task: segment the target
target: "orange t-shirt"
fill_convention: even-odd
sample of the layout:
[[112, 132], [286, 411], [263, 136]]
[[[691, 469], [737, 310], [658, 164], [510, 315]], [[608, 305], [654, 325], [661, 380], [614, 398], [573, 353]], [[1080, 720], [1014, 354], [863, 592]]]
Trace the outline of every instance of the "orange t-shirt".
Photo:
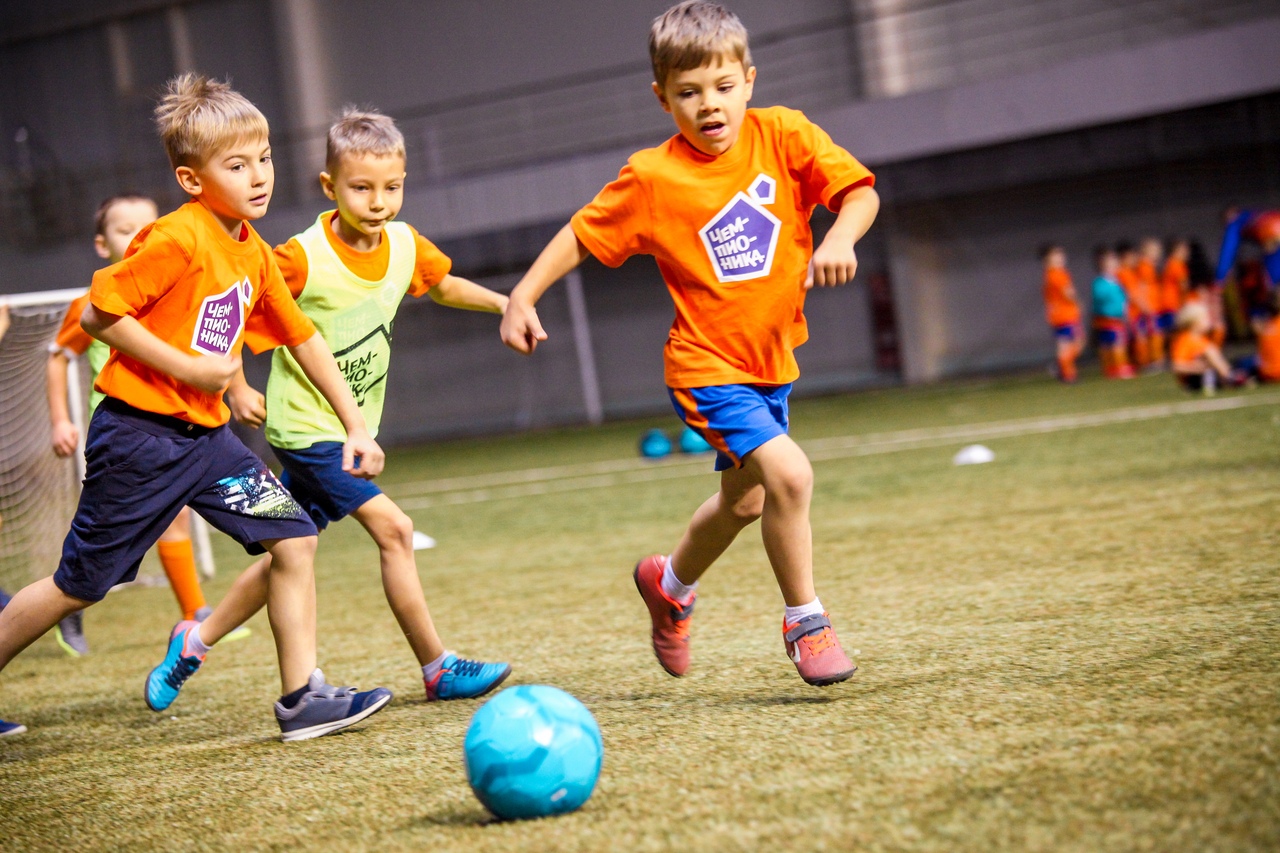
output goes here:
[[1257, 332], [1259, 371], [1263, 378], [1269, 382], [1280, 382], [1280, 315], [1268, 320]]
[[1133, 269], [1136, 276], [1138, 292], [1150, 312], [1155, 313], [1159, 311], [1160, 301], [1160, 289], [1159, 276], [1155, 265], [1147, 259], [1141, 259]]
[[[360, 278], [370, 281], [380, 281], [386, 274], [390, 260], [390, 248], [388, 239], [382, 239], [377, 248], [366, 252], [357, 251], [338, 238], [330, 227], [323, 230], [330, 245], [349, 271]], [[416, 252], [414, 273], [408, 291], [413, 297], [420, 297], [446, 277], [452, 268], [452, 261], [431, 242], [410, 226], [414, 237]], [[306, 253], [296, 236], [275, 249], [275, 257], [285, 281], [296, 300], [305, 287], [309, 271]], [[329, 215], [329, 221], [338, 214], [336, 210]]]
[[615, 268], [634, 254], [653, 255], [674, 302], [676, 315], [664, 350], [665, 384], [676, 389], [729, 384], [781, 385], [794, 381], [800, 373], [792, 350], [807, 340], [804, 282], [813, 247], [809, 218], [817, 203], [838, 211], [843, 191], [875, 182], [867, 169], [798, 111], [774, 107], [748, 110], [735, 145], [719, 156], [704, 155], [678, 134], [659, 147], [636, 152], [614, 181], [572, 217], [571, 225], [580, 242], [602, 263]]
[[1050, 268], [1045, 270], [1045, 277], [1043, 289], [1047, 320], [1050, 325], [1055, 327], [1078, 324], [1081, 317], [1080, 309], [1075, 297], [1071, 276], [1068, 271], [1062, 268]]
[[1171, 351], [1171, 360], [1175, 371], [1192, 371], [1201, 369], [1200, 360], [1211, 345], [1208, 337], [1202, 334], [1190, 331], [1186, 331], [1176, 335]]
[[1121, 266], [1117, 271], [1116, 277], [1128, 297], [1128, 313], [1131, 319], [1146, 313], [1138, 306], [1138, 301], [1143, 295], [1136, 269]]
[[1160, 294], [1158, 304], [1160, 312], [1176, 312], [1181, 308], [1189, 279], [1189, 272], [1186, 263], [1176, 258], [1170, 258], [1165, 265], [1160, 285]]
[[89, 302], [89, 293], [87, 292], [71, 302], [64, 317], [62, 325], [55, 339], [54, 347], [59, 350], [63, 350], [72, 353], [77, 356], [82, 355], [95, 340], [91, 335], [84, 331], [80, 324], [80, 320], [84, 310]]
[[[313, 323], [300, 311], [284, 283], [269, 246], [244, 222], [240, 241], [231, 238], [203, 205], [193, 200], [143, 229], [133, 240], [124, 259], [95, 273], [90, 293], [91, 304], [107, 314], [132, 316], [148, 331], [185, 353], [217, 355], [238, 355], [247, 337], [255, 353], [280, 345], [297, 345], [316, 333]], [[207, 394], [113, 349], [97, 380], [96, 389], [137, 408], [211, 427], [225, 424], [230, 414], [220, 394]]]

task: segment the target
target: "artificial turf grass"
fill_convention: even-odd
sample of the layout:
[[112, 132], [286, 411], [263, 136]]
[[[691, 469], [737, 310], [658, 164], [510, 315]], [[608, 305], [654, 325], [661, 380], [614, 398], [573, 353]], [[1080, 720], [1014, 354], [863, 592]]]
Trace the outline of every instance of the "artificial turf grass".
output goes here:
[[[669, 548], [694, 507], [715, 485], [709, 476], [413, 513], [442, 544], [418, 558], [434, 614], [448, 645], [464, 653], [512, 660], [514, 682], [551, 682], [581, 697], [600, 720], [607, 746], [598, 793], [582, 812], [549, 822], [494, 824], [466, 789], [459, 754], [472, 702], [425, 705], [412, 658], [380, 596], [375, 552], [359, 526], [344, 521], [323, 537], [318, 567], [323, 665], [335, 681], [392, 685], [398, 701], [357, 732], [286, 747], [273, 741], [269, 702], [278, 684], [265, 618], [254, 619], [255, 638], [217, 651], [167, 715], [150, 714], [140, 701], [141, 678], [161, 653], [173, 606], [165, 589], [114, 595], [86, 616], [95, 656], [70, 662], [46, 638], [0, 675], [0, 713], [33, 726], [31, 735], [0, 742], [0, 811], [6, 850], [43, 849], [58, 838], [83, 849], [268, 848], [322, 837], [337, 845], [386, 849], [923, 849], [1270, 849], [1280, 842], [1276, 766], [1280, 631], [1276, 622], [1276, 410], [1267, 407], [992, 441], [996, 464], [955, 470], [946, 447], [819, 464], [814, 519], [819, 591], [863, 670], [847, 685], [817, 691], [802, 684], [781, 651], [780, 604], [755, 529], [746, 532], [705, 581], [693, 627], [694, 667], [688, 679], [670, 679], [654, 662], [628, 569], [644, 553]], [[797, 434], [819, 419], [828, 434], [930, 424], [920, 396], [932, 397], [939, 423], [955, 422], [952, 408], [983, 401], [977, 420], [1045, 414], [1059, 391], [1077, 396], [1071, 411], [1114, 406], [1117, 383], [1061, 389], [1033, 381], [796, 404]], [[626, 436], [620, 431], [526, 438], [537, 464], [559, 464]], [[215, 597], [247, 559], [220, 545]], [[1124, 400], [1176, 399], [1165, 384], [1129, 382]], [[392, 457], [391, 468], [419, 456], [448, 457], [449, 445]], [[837, 417], [861, 404], [875, 415]]]

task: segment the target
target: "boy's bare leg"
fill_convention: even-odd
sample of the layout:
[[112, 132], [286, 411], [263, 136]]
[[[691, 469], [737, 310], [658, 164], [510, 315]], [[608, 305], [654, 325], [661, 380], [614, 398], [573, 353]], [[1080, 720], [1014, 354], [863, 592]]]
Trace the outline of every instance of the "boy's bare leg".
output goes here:
[[812, 573], [812, 535], [809, 514], [813, 484], [813, 469], [801, 448], [787, 435], [774, 438], [752, 452], [745, 461], [744, 468], [764, 484], [764, 504], [762, 516], [762, 534], [764, 545], [786, 604], [793, 607], [808, 604], [816, 599]]
[[744, 528], [760, 518], [765, 502], [765, 491], [757, 472], [748, 467], [721, 471], [721, 490], [706, 500], [695, 512], [683, 536], [670, 556], [675, 575], [683, 584], [690, 585], [696, 583], [714, 561], [719, 558]]
[[316, 535], [262, 542], [272, 556], [267, 599], [268, 614], [277, 649], [283, 695], [287, 695], [306, 686], [317, 665], [316, 614], [316, 597], [314, 579], [314, 560], [317, 544]]
[[439, 658], [445, 650], [432, 621], [416, 566], [412, 543], [413, 527], [411, 519], [385, 495], [377, 495], [351, 513], [366, 529], [379, 547], [382, 579], [387, 600], [420, 665], [425, 666]]
[[52, 577], [47, 577], [29, 585], [18, 592], [0, 614], [0, 670], [5, 667], [19, 653], [64, 618], [75, 612], [91, 606], [92, 602], [72, 597], [61, 591], [54, 583]]
[[242, 573], [225, 596], [201, 624], [199, 633], [201, 641], [207, 646], [213, 646], [229, 633], [245, 623], [268, 603], [272, 564], [272, 553], [267, 553]]

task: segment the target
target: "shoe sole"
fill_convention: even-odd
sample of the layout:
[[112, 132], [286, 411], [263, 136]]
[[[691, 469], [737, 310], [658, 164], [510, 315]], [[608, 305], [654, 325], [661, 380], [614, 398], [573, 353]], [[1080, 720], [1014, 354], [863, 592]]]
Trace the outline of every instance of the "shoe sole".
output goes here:
[[337, 732], [353, 725], [367, 718], [383, 708], [394, 697], [386, 696], [380, 701], [363, 710], [356, 715], [339, 720], [320, 724], [291, 732], [282, 732], [281, 739], [285, 742], [290, 742], [315, 738]]
[[28, 730], [25, 725], [19, 725], [7, 731], [0, 732], [0, 737], [19, 735], [27, 732]]
[[824, 687], [845, 681], [851, 678], [857, 671], [858, 667], [855, 665], [852, 669], [830, 676], [812, 680], [802, 677], [805, 682], [811, 686]]
[[[648, 600], [645, 596], [644, 591], [639, 576], [640, 566], [643, 560], [636, 564], [633, 574], [633, 581], [647, 608], [649, 607]], [[662, 669], [669, 675], [676, 678], [682, 678], [684, 673], [676, 672], [669, 668], [658, 653], [657, 648], [653, 645], [651, 636], [651, 647]], [[652, 624], [652, 613], [650, 610], [651, 622]]]

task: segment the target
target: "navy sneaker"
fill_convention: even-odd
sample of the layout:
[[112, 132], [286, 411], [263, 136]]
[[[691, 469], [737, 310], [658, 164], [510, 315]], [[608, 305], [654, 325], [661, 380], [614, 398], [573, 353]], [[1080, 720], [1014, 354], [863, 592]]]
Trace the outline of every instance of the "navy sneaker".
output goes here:
[[11, 600], [11, 596], [4, 590], [0, 588], [0, 611], [2, 611], [8, 604]]
[[27, 728], [23, 725], [17, 723], [0, 720], [0, 737], [12, 735], [18, 735], [27, 732]]
[[184, 620], [176, 624], [172, 630], [164, 660], [150, 672], [145, 682], [144, 697], [149, 709], [158, 712], [167, 709], [177, 697], [185, 681], [199, 669], [205, 658], [186, 647], [190, 631], [200, 623], [193, 620]]
[[489, 692], [502, 683], [510, 675], [511, 667], [505, 663], [487, 663], [458, 658], [454, 653], [448, 653], [438, 674], [429, 681], [424, 678], [427, 701], [476, 698]]
[[55, 629], [55, 634], [58, 644], [69, 656], [78, 658], [89, 653], [89, 647], [83, 629], [83, 611], [77, 611], [59, 621]]
[[293, 708], [286, 708], [279, 702], [274, 703], [275, 714], [285, 742], [309, 739], [331, 734], [353, 725], [376, 713], [392, 699], [392, 691], [381, 687], [360, 693], [353, 687], [337, 687], [326, 683], [322, 671], [316, 668], [310, 677], [307, 690]]

